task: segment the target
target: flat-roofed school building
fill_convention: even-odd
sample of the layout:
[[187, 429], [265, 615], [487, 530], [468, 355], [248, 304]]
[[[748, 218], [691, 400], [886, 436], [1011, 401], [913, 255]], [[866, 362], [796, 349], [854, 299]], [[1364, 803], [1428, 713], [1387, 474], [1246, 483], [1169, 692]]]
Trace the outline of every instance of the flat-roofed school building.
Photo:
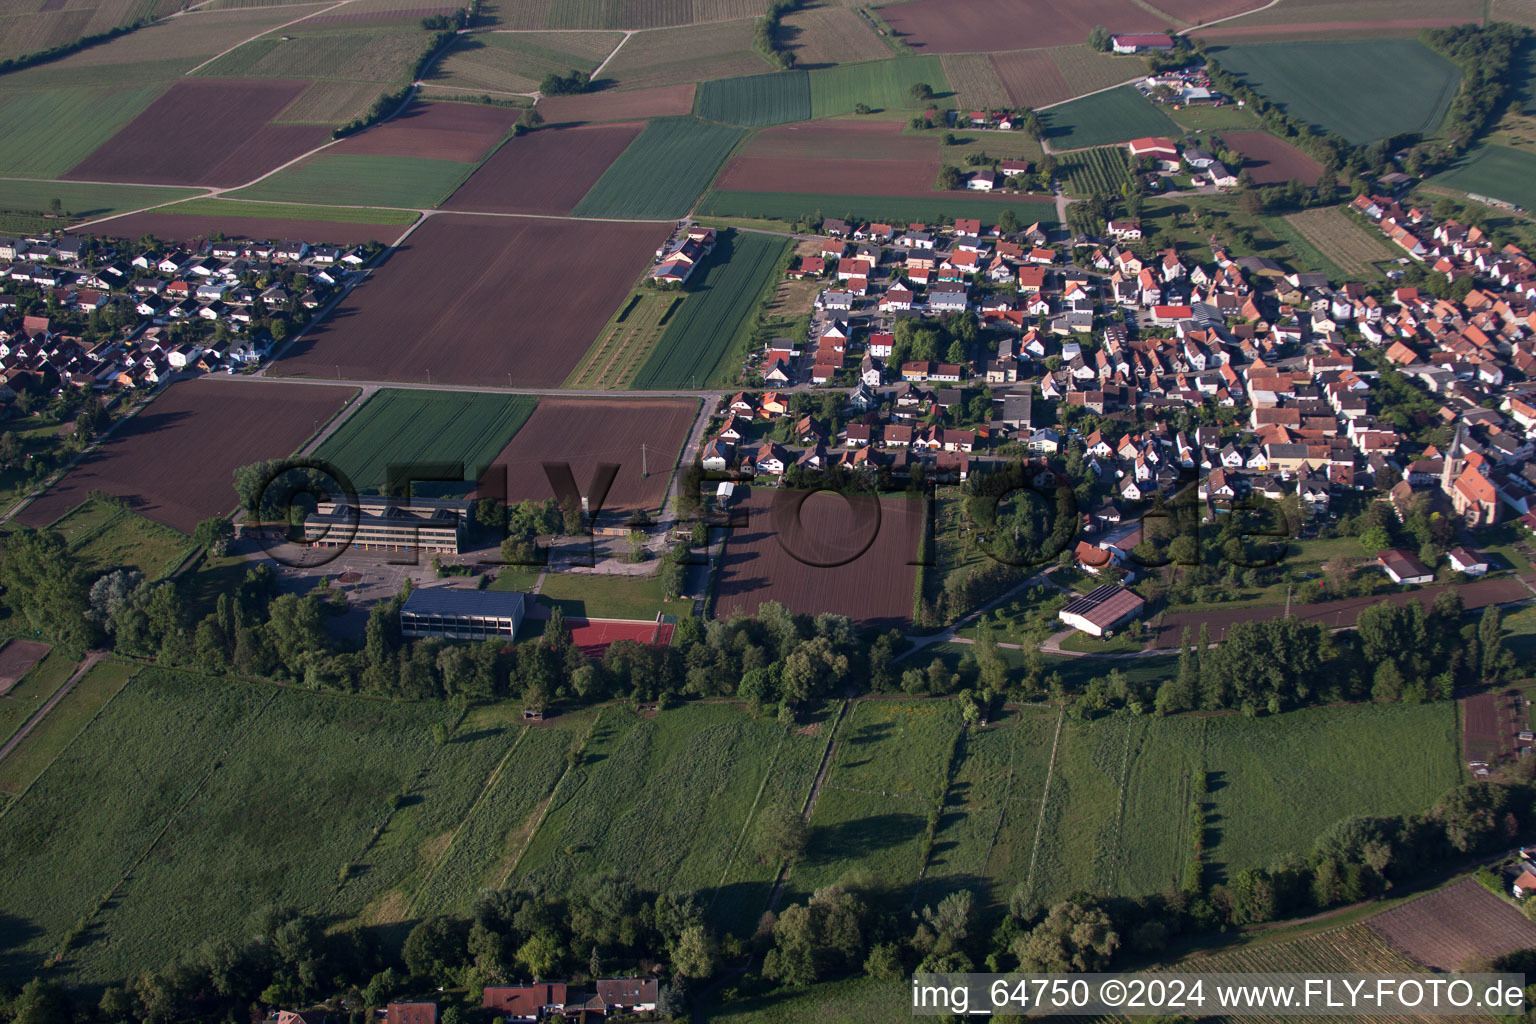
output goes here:
[[400, 631], [405, 638], [438, 637], [449, 639], [480, 640], [495, 638], [513, 639], [525, 615], [526, 596], [518, 592], [482, 591], [441, 588], [414, 589], [400, 610]]
[[398, 498], [377, 496], [357, 496], [353, 501], [319, 502], [316, 512], [307, 516], [304, 525], [306, 545], [335, 547], [344, 546], [364, 550], [421, 550], [438, 553], [459, 554], [461, 535], [472, 503], [463, 499]]

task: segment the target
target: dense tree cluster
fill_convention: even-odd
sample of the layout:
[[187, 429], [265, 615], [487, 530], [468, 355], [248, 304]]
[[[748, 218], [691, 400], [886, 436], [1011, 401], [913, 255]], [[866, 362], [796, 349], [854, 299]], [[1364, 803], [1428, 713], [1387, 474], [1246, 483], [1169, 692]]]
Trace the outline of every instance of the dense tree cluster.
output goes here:
[[794, 52], [783, 45], [780, 33], [782, 18], [800, 7], [803, 0], [772, 0], [767, 11], [757, 21], [754, 31], [753, 48], [762, 58], [780, 69], [792, 69], [797, 61]]
[[578, 94], [587, 91], [590, 86], [590, 74], [573, 68], [566, 74], [562, 75], [556, 72], [550, 72], [543, 79], [540, 86], [540, 92], [544, 95], [554, 96]]

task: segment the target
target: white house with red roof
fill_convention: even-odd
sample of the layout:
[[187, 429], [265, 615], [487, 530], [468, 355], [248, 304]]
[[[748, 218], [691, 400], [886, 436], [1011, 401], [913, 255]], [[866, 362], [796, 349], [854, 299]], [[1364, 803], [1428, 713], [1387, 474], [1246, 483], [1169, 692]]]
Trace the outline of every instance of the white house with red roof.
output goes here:
[[1118, 54], [1133, 54], [1145, 51], [1170, 51], [1173, 47], [1173, 39], [1168, 34], [1125, 34], [1112, 37], [1113, 51]]

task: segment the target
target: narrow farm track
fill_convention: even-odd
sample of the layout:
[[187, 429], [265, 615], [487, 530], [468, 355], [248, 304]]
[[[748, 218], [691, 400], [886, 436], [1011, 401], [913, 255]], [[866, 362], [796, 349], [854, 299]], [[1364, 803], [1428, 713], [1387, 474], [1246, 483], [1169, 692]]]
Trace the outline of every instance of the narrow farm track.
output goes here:
[[[817, 800], [830, 769], [837, 746], [837, 732], [852, 702], [846, 698], [841, 704], [837, 715], [833, 722], [826, 750], [818, 773], [812, 785], [801, 813], [802, 820], [809, 823]], [[776, 911], [781, 898], [784, 885], [790, 873], [790, 864], [786, 862], [781, 868], [768, 900], [766, 911], [770, 913]]]
[[0, 748], [0, 761], [8, 756], [65, 696], [69, 693], [83, 676], [89, 672], [91, 668], [111, 652], [103, 650], [93, 650], [87, 654], [85, 658], [63, 685], [30, 717], [22, 725]]
[[1053, 741], [1052, 751], [1042, 795], [1040, 813], [1038, 817], [1031, 851], [1030, 862], [1025, 881], [1025, 892], [1033, 892], [1033, 883], [1043, 827], [1050, 796], [1059, 746], [1059, 740], [1065, 717], [1065, 708], [1059, 714]]

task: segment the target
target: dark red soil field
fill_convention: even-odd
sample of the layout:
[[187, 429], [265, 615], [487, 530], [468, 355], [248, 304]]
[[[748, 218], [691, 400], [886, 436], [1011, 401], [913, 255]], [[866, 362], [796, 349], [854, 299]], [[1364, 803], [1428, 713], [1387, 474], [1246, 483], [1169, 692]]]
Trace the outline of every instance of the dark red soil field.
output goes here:
[[542, 97], [536, 107], [548, 124], [633, 120], [643, 118], [687, 115], [693, 111], [695, 84], [685, 84], [624, 91], [606, 90], [582, 95]]
[[1107, 26], [1113, 33], [1158, 32], [1165, 27], [1162, 20], [1128, 0], [1075, 0], [1070, 4], [1053, 0], [916, 0], [875, 9], [897, 35], [920, 52], [943, 53], [1024, 49], [1082, 43], [1095, 25]]
[[841, 160], [877, 161], [929, 161], [937, 168], [938, 149], [932, 140], [903, 134], [905, 123], [894, 121], [821, 120], [767, 128], [757, 133], [742, 150], [742, 155], [755, 158], [819, 159], [831, 157]]
[[[1233, 623], [1278, 618], [1284, 614], [1284, 606], [1263, 606], [1225, 610], [1173, 613], [1164, 616], [1152, 646], [1163, 649], [1176, 649], [1180, 646], [1182, 632], [1187, 626], [1195, 636], [1203, 624], [1208, 624], [1212, 641], [1220, 641]], [[1330, 629], [1353, 626], [1362, 609], [1379, 604], [1390, 603], [1400, 606], [1417, 599], [1428, 610], [1441, 588], [1433, 586], [1413, 591], [1403, 591], [1291, 607], [1291, 614], [1302, 619], [1317, 622]], [[1459, 590], [1466, 611], [1478, 610], [1491, 604], [1500, 604], [1522, 600], [1530, 596], [1530, 592], [1515, 578], [1502, 578], [1453, 585]]]
[[15, 518], [29, 526], [46, 526], [99, 490], [124, 498], [136, 512], [189, 534], [201, 520], [228, 512], [238, 503], [231, 478], [235, 468], [261, 460], [288, 456], [335, 414], [356, 389], [291, 383], [206, 377], [179, 381], [82, 459], [80, 464]]
[[1468, 761], [1482, 761], [1492, 764], [1501, 753], [1502, 745], [1498, 721], [1497, 696], [1488, 691], [1461, 699], [1463, 726], [1463, 756]]
[[739, 156], [730, 161], [714, 187], [725, 190], [775, 192], [812, 192], [820, 188], [843, 194], [898, 196], [931, 196], [939, 161], [895, 161], [849, 160], [833, 158], [803, 159]]
[[326, 152], [343, 154], [421, 157], [471, 163], [478, 162], [505, 136], [520, 115], [520, 110], [470, 104], [442, 102], [418, 102], [412, 104], [402, 115], [342, 141]]
[[1285, 183], [1295, 179], [1309, 185], [1315, 184], [1324, 170], [1320, 163], [1292, 145], [1266, 132], [1252, 131], [1223, 133], [1222, 138], [1225, 144], [1241, 153], [1245, 157], [1243, 166], [1258, 184], [1272, 184]]
[[556, 387], [566, 379], [667, 236], [670, 225], [437, 214], [412, 233], [370, 279], [354, 290], [317, 329], [304, 336], [275, 367], [283, 375], [476, 385]]
[[23, 640], [12, 640], [0, 650], [0, 695], [5, 694], [31, 670], [50, 650], [50, 644]]
[[1073, 91], [1050, 54], [1042, 51], [1027, 51], [1007, 54], [993, 54], [990, 60], [1011, 100], [1017, 105], [1037, 107], [1071, 98]]
[[508, 140], [442, 205], [442, 209], [497, 213], [568, 214], [615, 159], [643, 129], [643, 121], [608, 125], [545, 129]]
[[1341, 35], [1379, 37], [1386, 35], [1411, 35], [1424, 28], [1453, 27], [1468, 22], [1467, 18], [1448, 17], [1444, 18], [1384, 19], [1369, 21], [1324, 21], [1287, 24], [1244, 25], [1242, 20], [1198, 30], [1193, 34], [1204, 40], [1228, 40], [1244, 38], [1288, 37], [1335, 38]]
[[620, 640], [629, 640], [656, 646], [669, 646], [675, 627], [669, 623], [660, 624], [641, 621], [568, 618], [573, 644], [590, 658], [601, 656], [611, 644]]
[[1503, 955], [1536, 947], [1536, 923], [1470, 878], [1371, 918], [1368, 925], [1388, 942], [1430, 970], [1450, 972], [1463, 970], [1475, 956], [1493, 960]]
[[620, 467], [602, 506], [604, 511], [659, 510], [667, 491], [672, 472], [698, 412], [698, 402], [690, 399], [609, 399], [543, 398], [506, 448], [495, 458], [493, 466], [506, 468], [505, 496], [488, 473], [482, 480], [480, 495], [503, 498], [511, 503], [532, 499], [542, 501], [555, 496], [543, 467], [544, 462], [569, 463], [577, 488], [585, 494], [599, 464], [613, 463]]
[[174, 185], [237, 186], [252, 180], [325, 142], [330, 133], [324, 126], [267, 124], [312, 83], [306, 81], [275, 79], [180, 79], [163, 95], [65, 175], [66, 179]]
[[407, 225], [216, 216], [212, 215], [182, 215], [157, 212], [148, 212], [130, 215], [108, 221], [93, 229], [94, 233], [136, 240], [149, 233], [163, 240], [183, 243], [196, 239], [206, 239], [221, 234], [228, 238], [274, 241], [289, 239], [301, 239], [312, 244], [324, 243], [346, 245], [376, 240], [387, 244], [405, 232]]
[[[792, 505], [796, 493], [769, 487], [754, 487], [743, 508], [749, 515], [747, 526], [733, 530], [726, 542], [720, 565], [715, 615], [720, 618], [754, 613], [764, 601], [777, 601], [793, 612], [807, 614], [830, 613], [848, 616], [864, 626], [880, 629], [901, 628], [909, 623], [916, 584], [916, 558], [922, 522], [923, 502], [899, 497], [879, 498], [879, 526], [865, 525], [849, 503], [835, 493], [812, 494], [799, 509], [798, 522]], [[861, 554], [842, 565], [822, 568], [862, 550]], [[859, 499], [866, 509], [877, 499]]]

